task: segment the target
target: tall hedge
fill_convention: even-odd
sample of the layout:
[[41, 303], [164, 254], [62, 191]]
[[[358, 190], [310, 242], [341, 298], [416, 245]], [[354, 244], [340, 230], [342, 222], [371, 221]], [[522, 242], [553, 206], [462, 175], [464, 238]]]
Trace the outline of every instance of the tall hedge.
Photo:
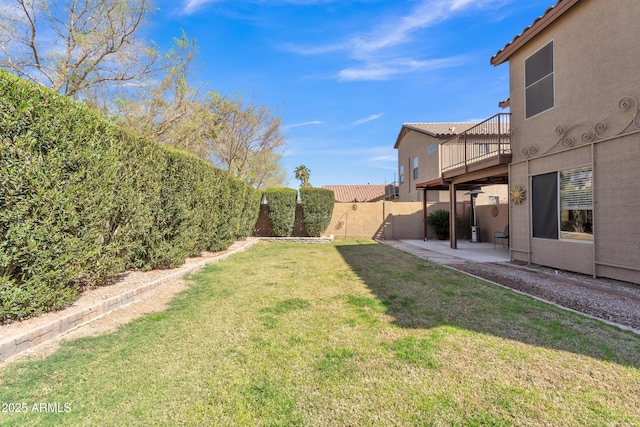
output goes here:
[[38, 313], [63, 307], [75, 299], [83, 286], [101, 284], [127, 268], [148, 269], [179, 266], [187, 257], [204, 251], [224, 249], [235, 239], [251, 235], [259, 210], [260, 193], [203, 160], [189, 154], [157, 144], [141, 136], [126, 132], [89, 108], [42, 87], [27, 82], [0, 70], [0, 321], [25, 318]]
[[304, 187], [300, 189], [300, 195], [303, 214], [302, 220], [305, 228], [310, 236], [317, 237], [326, 230], [330, 223], [333, 211], [335, 200], [334, 192], [331, 190], [320, 188]]
[[295, 221], [295, 213], [297, 201], [297, 190], [286, 188], [274, 188], [265, 190], [263, 194], [267, 202], [268, 209], [267, 214], [269, 221], [271, 235], [277, 237], [288, 237], [292, 235]]

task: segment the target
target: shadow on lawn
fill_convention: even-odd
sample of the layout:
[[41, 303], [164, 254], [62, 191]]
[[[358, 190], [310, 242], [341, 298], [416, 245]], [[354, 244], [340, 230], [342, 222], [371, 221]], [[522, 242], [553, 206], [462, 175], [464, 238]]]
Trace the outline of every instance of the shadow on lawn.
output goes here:
[[386, 313], [394, 318], [395, 323], [402, 327], [409, 328], [427, 329], [445, 325], [491, 335], [532, 345], [576, 353], [603, 360], [640, 368], [640, 337], [634, 334], [577, 314], [572, 313], [413, 256], [381, 244], [347, 244], [338, 242], [335, 247], [345, 261], [386, 308]]

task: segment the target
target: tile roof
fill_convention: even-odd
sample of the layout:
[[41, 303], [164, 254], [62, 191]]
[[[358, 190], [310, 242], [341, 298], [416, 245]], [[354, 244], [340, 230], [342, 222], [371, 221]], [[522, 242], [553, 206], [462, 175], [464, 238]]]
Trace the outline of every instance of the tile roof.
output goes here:
[[324, 189], [328, 189], [334, 191], [336, 202], [367, 202], [376, 201], [384, 199], [385, 193], [385, 185], [375, 185], [367, 184], [365, 185], [327, 185], [323, 186]]
[[558, 0], [556, 4], [548, 8], [543, 15], [535, 19], [533, 23], [524, 29], [520, 34], [516, 35], [512, 41], [508, 43], [495, 55], [491, 58], [490, 63], [495, 66], [499, 65], [507, 61], [512, 54], [538, 34], [545, 29], [571, 8], [582, 0]]
[[404, 123], [393, 148], [398, 148], [401, 140], [407, 133], [410, 130], [416, 131], [430, 136], [436, 138], [445, 138], [447, 139], [467, 130], [478, 124], [477, 122], [442, 122], [438, 123]]

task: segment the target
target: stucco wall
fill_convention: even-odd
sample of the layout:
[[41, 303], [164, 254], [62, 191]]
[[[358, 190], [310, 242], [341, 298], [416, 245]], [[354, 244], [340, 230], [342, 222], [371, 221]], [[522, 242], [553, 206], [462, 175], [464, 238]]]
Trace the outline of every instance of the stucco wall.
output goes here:
[[[512, 141], [514, 162], [526, 159], [521, 149], [536, 146], [538, 154], [544, 153], [561, 139], [556, 131], [559, 126], [570, 127], [585, 122], [594, 124], [600, 121], [608, 122], [606, 132], [612, 132], [626, 122], [635, 111], [622, 114], [618, 109], [619, 101], [628, 96], [640, 97], [640, 55], [636, 54], [640, 31], [637, 21], [640, 14], [640, 1], [625, 1], [620, 4], [594, 0], [584, 0], [513, 55], [509, 59], [510, 75], [510, 92], [513, 134]], [[525, 121], [524, 114], [524, 60], [551, 41], [554, 41], [554, 69], [555, 107]], [[585, 128], [576, 128], [575, 137], [580, 138]]]
[[517, 205], [510, 201], [511, 208], [510, 227], [510, 245], [512, 258], [516, 260], [529, 262], [529, 236], [531, 235], [529, 217], [530, 207], [529, 203], [530, 191], [527, 163], [511, 164], [510, 167], [509, 177], [511, 188], [518, 186], [522, 187], [526, 191], [524, 203]]
[[[634, 133], [619, 138], [615, 138], [561, 152], [554, 155], [537, 158], [511, 165], [510, 172], [511, 187], [521, 185], [528, 193], [523, 205], [511, 205], [512, 210], [510, 240], [512, 255], [514, 259], [571, 271], [640, 283], [640, 262], [640, 226], [637, 221], [640, 204], [640, 187], [635, 184], [640, 181], [640, 169], [637, 164], [640, 157], [640, 134]], [[537, 239], [531, 238], [530, 223], [530, 177], [543, 173], [591, 164], [592, 147], [593, 151], [594, 237], [593, 243], [562, 240]]]
[[329, 235], [333, 234], [335, 238], [367, 238], [394, 239], [423, 238], [423, 220], [422, 203], [416, 202], [376, 202], [374, 203], [335, 203], [331, 222], [325, 233]]
[[634, 267], [640, 270], [640, 134], [636, 134], [596, 144], [594, 148], [595, 157], [594, 178], [594, 196], [595, 202], [594, 223], [597, 270], [598, 275], [640, 283], [640, 271], [628, 270], [610, 267], [606, 265]]
[[[391, 239], [421, 239], [423, 235], [423, 204], [419, 202], [408, 203], [398, 202], [372, 202], [368, 203], [335, 203], [332, 218], [329, 226], [322, 235], [327, 236], [332, 235], [336, 238], [368, 238]], [[269, 236], [269, 228], [267, 214], [267, 206], [263, 205], [257, 222], [255, 235], [261, 237]], [[303, 237], [308, 235], [302, 224], [302, 212], [301, 205], [297, 206], [293, 236]]]
[[[640, 283], [640, 227], [637, 222], [640, 205], [640, 168], [638, 164], [640, 157], [640, 72], [640, 55], [635, 54], [640, 34], [637, 18], [640, 14], [640, 1], [626, 1], [619, 4], [594, 0], [583, 0], [510, 57], [510, 97], [511, 101], [513, 162], [510, 167], [510, 189], [519, 184], [528, 191], [524, 205], [511, 205], [511, 246], [512, 258], [562, 269]], [[531, 238], [530, 176], [569, 169], [582, 166], [593, 167], [593, 209], [594, 231], [593, 242]], [[525, 120], [524, 60], [552, 40], [554, 44], [554, 108]]]
[[[500, 204], [496, 205], [476, 206], [477, 217], [477, 225], [480, 229], [480, 242], [494, 242], [494, 232], [504, 232], [505, 226], [509, 224], [509, 208], [508, 204]], [[507, 245], [506, 239], [503, 244]], [[501, 243], [499, 240], [498, 242], [499, 246]]]
[[[439, 151], [438, 146], [441, 141], [428, 135], [411, 130], [409, 130], [407, 134], [403, 137], [398, 147], [398, 175], [401, 164], [405, 167], [405, 177], [404, 182], [399, 185], [399, 201], [404, 202], [409, 202], [422, 201], [422, 192], [415, 189], [416, 182], [425, 181], [440, 177], [439, 164]], [[418, 179], [413, 179], [413, 161], [414, 157], [418, 157]]]
[[[390, 240], [399, 239], [424, 239], [424, 223], [423, 202], [374, 202], [372, 203], [336, 203], [330, 224], [322, 235], [327, 236], [332, 235], [336, 238], [373, 238]], [[481, 241], [488, 242], [493, 242], [494, 232], [503, 231], [505, 226], [508, 222], [508, 205], [502, 204], [494, 206], [477, 206], [478, 223], [481, 233]], [[460, 220], [457, 226], [457, 235], [459, 239], [470, 239], [471, 204], [468, 200], [457, 204], [457, 212]], [[267, 206], [262, 206], [262, 210], [256, 226], [256, 236], [263, 237], [269, 236], [268, 220], [266, 214]], [[302, 224], [302, 207], [298, 204], [293, 236], [302, 237], [308, 236]], [[427, 208], [427, 214], [439, 209], [449, 210], [449, 203], [428, 203]], [[428, 225], [428, 238], [436, 239], [436, 232], [432, 225]]]

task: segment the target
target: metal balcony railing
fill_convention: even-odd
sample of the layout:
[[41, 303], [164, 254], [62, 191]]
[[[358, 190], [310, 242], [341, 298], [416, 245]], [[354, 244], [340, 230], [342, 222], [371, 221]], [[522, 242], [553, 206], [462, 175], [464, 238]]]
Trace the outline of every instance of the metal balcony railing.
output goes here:
[[487, 161], [504, 158], [505, 155], [511, 156], [511, 138], [510, 113], [499, 113], [471, 128], [442, 143], [441, 148], [441, 173], [458, 169], [466, 171], [470, 165], [478, 164]]

